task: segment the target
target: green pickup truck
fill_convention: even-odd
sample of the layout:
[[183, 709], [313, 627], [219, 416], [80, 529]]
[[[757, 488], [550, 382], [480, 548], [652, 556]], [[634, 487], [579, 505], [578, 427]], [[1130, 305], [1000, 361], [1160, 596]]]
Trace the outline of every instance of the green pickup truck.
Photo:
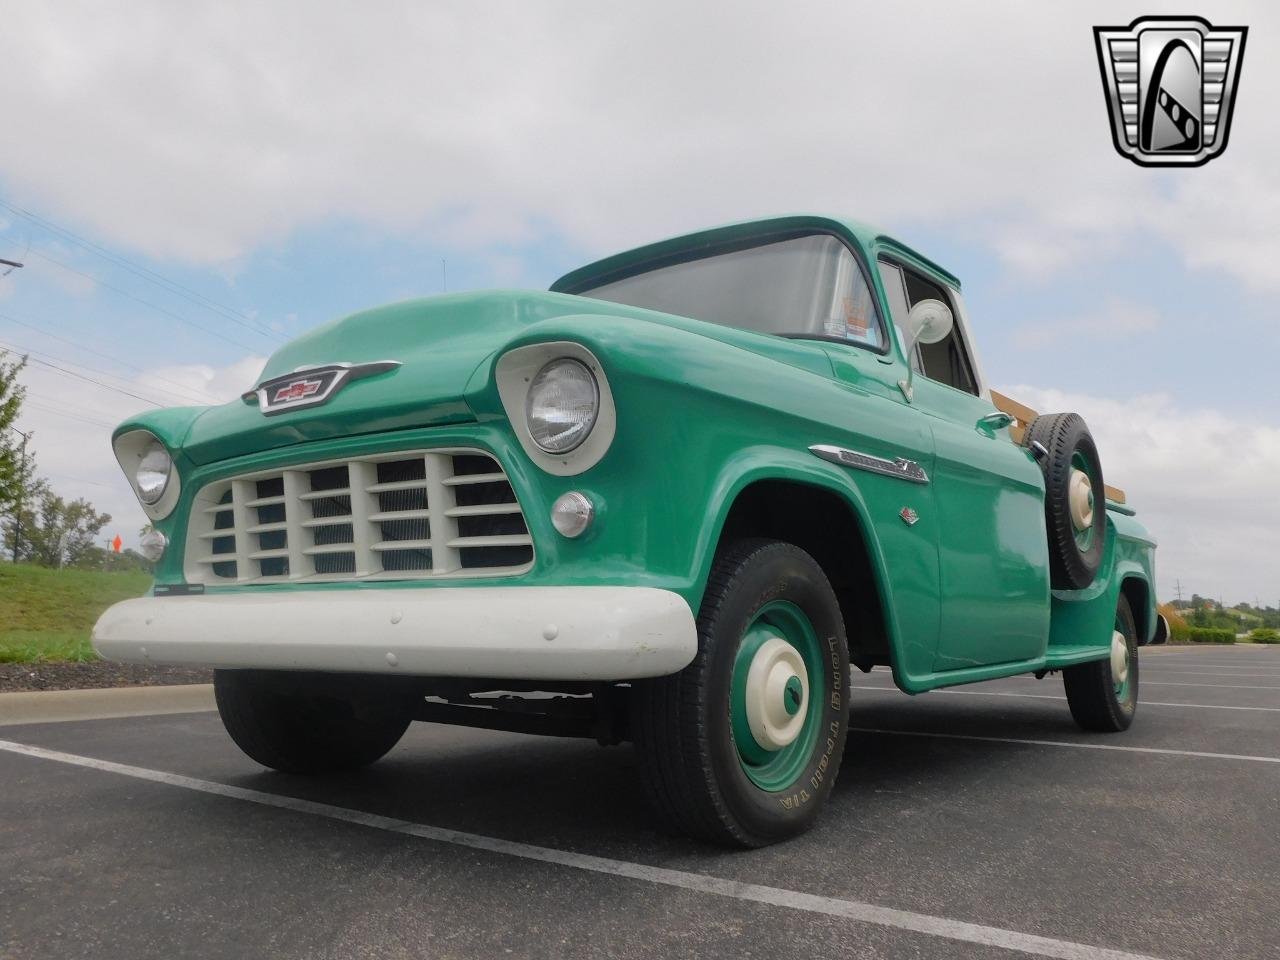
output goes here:
[[393, 748], [413, 719], [634, 744], [647, 794], [667, 827], [726, 845], [760, 846], [808, 829], [831, 791], [845, 751], [852, 670], [885, 666], [907, 694], [1012, 675], [1062, 672], [1071, 714], [1088, 731], [1125, 730], [1138, 704], [1138, 648], [1168, 633], [1155, 607], [1152, 539], [1104, 478], [1091, 433], [1075, 413], [1039, 416], [989, 391], [975, 352], [957, 278], [894, 239], [852, 221], [796, 215], [712, 229], [634, 249], [568, 273], [546, 292], [504, 291], [447, 295], [368, 310], [321, 326], [276, 351], [256, 386], [225, 406], [158, 410], [127, 421], [113, 433], [114, 451], [153, 526], [141, 546], [157, 563], [153, 592], [108, 609], [93, 631], [102, 656], [139, 663], [213, 665], [218, 708], [230, 736], [254, 761], [282, 771], [319, 774], [370, 764]]

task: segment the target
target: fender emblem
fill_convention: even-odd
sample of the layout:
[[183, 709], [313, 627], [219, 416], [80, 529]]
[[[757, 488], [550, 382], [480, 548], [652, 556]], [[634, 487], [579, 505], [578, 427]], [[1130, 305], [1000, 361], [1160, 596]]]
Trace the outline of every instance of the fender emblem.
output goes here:
[[823, 459], [842, 466], [888, 476], [914, 483], [929, 484], [929, 478], [925, 470], [917, 462], [897, 456], [892, 460], [832, 445], [818, 444], [809, 447], [810, 452]]
[[904, 507], [899, 514], [900, 518], [909, 526], [915, 525], [919, 519], [918, 513], [910, 507]]

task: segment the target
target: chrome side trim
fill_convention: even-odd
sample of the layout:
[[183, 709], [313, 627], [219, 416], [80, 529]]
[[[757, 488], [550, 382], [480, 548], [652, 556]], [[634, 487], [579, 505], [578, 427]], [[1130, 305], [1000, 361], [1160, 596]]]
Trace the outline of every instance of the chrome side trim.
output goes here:
[[925, 484], [930, 482], [926, 471], [915, 461], [899, 458], [891, 460], [831, 445], [819, 444], [808, 447], [809, 451], [819, 457], [839, 465], [888, 476], [914, 483]]

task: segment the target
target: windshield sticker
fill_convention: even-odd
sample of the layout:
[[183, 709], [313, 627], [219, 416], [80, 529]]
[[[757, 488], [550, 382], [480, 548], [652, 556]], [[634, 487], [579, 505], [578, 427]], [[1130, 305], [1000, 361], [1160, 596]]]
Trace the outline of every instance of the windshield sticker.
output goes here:
[[824, 321], [824, 335], [840, 338], [845, 338], [847, 331], [847, 322], [842, 318], [837, 317], [835, 318], [829, 318]]
[[869, 341], [870, 324], [862, 298], [844, 297], [843, 304], [846, 330], [845, 334], [850, 340]]

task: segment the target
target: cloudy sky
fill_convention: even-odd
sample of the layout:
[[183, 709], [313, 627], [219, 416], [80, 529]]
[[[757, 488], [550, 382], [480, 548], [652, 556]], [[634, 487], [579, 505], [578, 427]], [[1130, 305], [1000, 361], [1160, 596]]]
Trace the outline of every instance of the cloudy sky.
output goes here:
[[1217, 24], [1251, 28], [1229, 150], [1205, 168], [1141, 169], [1113, 152], [1090, 28], [1166, 11], [1127, 3], [738, 3], [131, 4], [129, 15], [96, 3], [9, 5], [0, 34], [4, 137], [0, 153], [0, 255], [28, 264], [0, 281], [0, 345], [32, 352], [25, 429], [35, 429], [39, 469], [62, 494], [85, 496], [116, 517], [110, 529], [131, 541], [144, 520], [109, 453], [109, 427], [140, 408], [231, 398], [252, 384], [267, 354], [286, 338], [359, 307], [451, 289], [546, 285], [575, 265], [619, 249], [717, 222], [802, 210], [852, 215], [890, 230], [960, 275], [990, 382], [1041, 409], [1081, 411], [1099, 439], [1108, 480], [1122, 486], [1160, 541], [1160, 589], [1280, 604], [1280, 357], [1280, 113], [1280, 9], [1264, 3], [1196, 3], [1194, 12]]

